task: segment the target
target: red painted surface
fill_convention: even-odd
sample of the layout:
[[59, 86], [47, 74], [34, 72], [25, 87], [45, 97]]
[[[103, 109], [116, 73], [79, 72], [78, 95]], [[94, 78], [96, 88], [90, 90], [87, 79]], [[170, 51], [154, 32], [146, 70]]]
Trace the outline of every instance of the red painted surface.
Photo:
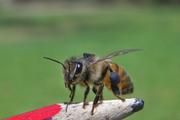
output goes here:
[[53, 105], [52, 105], [38, 109], [33, 111], [20, 114], [6, 119], [4, 120], [51, 120], [53, 116], [54, 116], [62, 110], [60, 109], [62, 109], [60, 105], [55, 104]]

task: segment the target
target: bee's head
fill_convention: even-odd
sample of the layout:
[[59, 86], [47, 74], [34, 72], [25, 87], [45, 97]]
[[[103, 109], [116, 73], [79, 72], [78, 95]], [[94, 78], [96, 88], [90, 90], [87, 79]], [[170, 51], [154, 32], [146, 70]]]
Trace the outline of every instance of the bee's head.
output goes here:
[[78, 83], [81, 79], [82, 81], [82, 77], [84, 72], [83, 72], [85, 68], [83, 62], [83, 61], [77, 59], [73, 57], [71, 58], [70, 59], [65, 61], [64, 63], [65, 67], [64, 72], [64, 78], [66, 83], [68, 84], [71, 83], [69, 84], [74, 84]]
[[80, 59], [73, 57], [72, 57], [69, 59], [65, 60], [65, 62], [63, 63], [59, 61], [48, 57], [44, 57], [44, 58], [60, 64], [62, 65], [63, 69], [63, 71], [65, 83], [66, 86], [70, 84], [75, 84], [79, 82], [81, 81], [79, 80], [83, 80], [84, 76], [84, 74], [82, 74], [86, 72], [84, 72], [86, 69], [86, 63], [85, 65], [86, 61], [84, 59]]

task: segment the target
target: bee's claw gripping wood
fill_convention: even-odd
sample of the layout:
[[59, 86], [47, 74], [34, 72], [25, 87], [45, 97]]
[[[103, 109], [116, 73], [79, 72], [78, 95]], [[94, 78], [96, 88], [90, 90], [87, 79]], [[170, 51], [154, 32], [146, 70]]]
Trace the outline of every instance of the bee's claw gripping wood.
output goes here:
[[67, 113], [65, 109], [66, 108], [66, 104], [57, 104], [46, 107], [40, 109], [25, 113], [9, 118], [5, 119], [8, 120], [26, 120], [24, 119], [30, 120], [28, 119], [37, 120], [120, 120], [127, 117], [132, 114], [139, 111], [139, 110], [143, 109], [144, 103], [144, 101], [140, 99], [134, 98], [130, 98], [132, 99], [126, 99], [124, 103], [120, 100], [107, 100], [103, 101], [103, 103], [98, 105], [95, 109], [94, 111], [94, 115], [91, 115], [92, 102], [89, 102], [89, 105], [86, 106], [86, 110], [82, 108], [83, 103], [74, 104], [70, 104], [68, 108]]

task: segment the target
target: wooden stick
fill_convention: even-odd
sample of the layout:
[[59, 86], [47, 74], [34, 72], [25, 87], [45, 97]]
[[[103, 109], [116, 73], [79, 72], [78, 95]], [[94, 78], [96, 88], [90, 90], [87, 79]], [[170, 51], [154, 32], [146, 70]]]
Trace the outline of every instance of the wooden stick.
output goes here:
[[[54, 117], [53, 116], [53, 120], [119, 120], [124, 118], [132, 114], [133, 113], [138, 111], [142, 109], [144, 104], [143, 100], [138, 99], [134, 98], [130, 99], [126, 99], [125, 103], [120, 100], [113, 100], [103, 101], [103, 103], [98, 105], [95, 110], [94, 115], [91, 115], [92, 102], [89, 103], [89, 106], [88, 104], [84, 110], [82, 107], [82, 103], [77, 104], [73, 104], [69, 105], [67, 113], [64, 109], [58, 114]], [[59, 104], [65, 108], [66, 105], [62, 104]]]
[[74, 104], [70, 104], [66, 113], [66, 104], [61, 104], [63, 103], [57, 104], [56, 104], [45, 107], [29, 112], [21, 114], [5, 119], [6, 120], [120, 120], [127, 117], [136, 112], [142, 109], [143, 109], [144, 103], [144, 101], [140, 99], [134, 98], [130, 98], [132, 99], [126, 99], [124, 103], [120, 100], [107, 100], [103, 101], [103, 103], [98, 105], [95, 110], [94, 113], [94, 115], [91, 115], [92, 102], [89, 103], [89, 105], [87, 105], [85, 109], [82, 108], [83, 104], [83, 103]]

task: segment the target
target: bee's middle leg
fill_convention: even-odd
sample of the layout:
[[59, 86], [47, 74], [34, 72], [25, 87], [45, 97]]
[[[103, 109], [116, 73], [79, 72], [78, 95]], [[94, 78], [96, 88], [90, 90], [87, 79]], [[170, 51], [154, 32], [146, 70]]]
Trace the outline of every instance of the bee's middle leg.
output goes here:
[[85, 110], [85, 106], [89, 104], [86, 102], [87, 96], [89, 93], [90, 88], [87, 82], [84, 82], [86, 86], [86, 89], [84, 93], [83, 106], [83, 107]]
[[98, 86], [100, 87], [97, 89], [96, 95], [94, 99], [92, 108], [91, 113], [92, 116], [94, 114], [94, 110], [95, 108], [98, 104], [98, 102], [102, 94], [103, 89], [104, 85], [103, 84]]
[[[104, 98], [103, 97], [103, 90], [99, 98], [100, 104], [102, 103]], [[96, 96], [97, 90], [95, 86], [94, 86], [93, 86], [92, 90]]]

